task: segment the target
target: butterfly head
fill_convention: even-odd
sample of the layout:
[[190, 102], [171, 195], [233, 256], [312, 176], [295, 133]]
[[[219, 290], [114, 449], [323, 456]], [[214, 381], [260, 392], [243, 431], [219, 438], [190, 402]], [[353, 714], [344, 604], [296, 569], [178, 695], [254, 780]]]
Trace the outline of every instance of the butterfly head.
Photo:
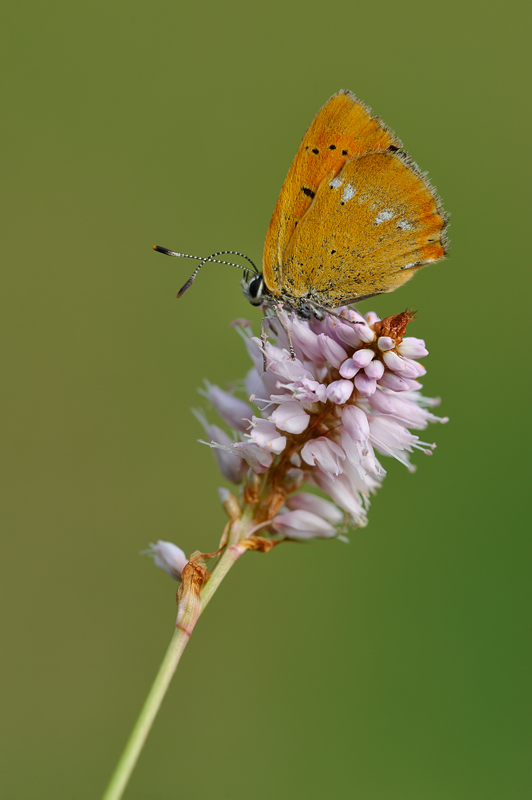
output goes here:
[[262, 305], [265, 299], [265, 286], [262, 273], [258, 273], [256, 274], [252, 274], [249, 280], [247, 274], [241, 282], [242, 291], [246, 299], [254, 306], [258, 306]]

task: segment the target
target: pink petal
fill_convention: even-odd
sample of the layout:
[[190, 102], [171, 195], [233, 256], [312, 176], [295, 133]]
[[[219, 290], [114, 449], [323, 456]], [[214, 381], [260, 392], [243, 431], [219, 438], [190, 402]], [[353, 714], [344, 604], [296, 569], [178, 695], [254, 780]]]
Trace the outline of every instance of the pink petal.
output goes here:
[[392, 349], [396, 346], [394, 340], [390, 337], [384, 336], [380, 336], [377, 342], [378, 346], [381, 351], [387, 351]]
[[351, 379], [358, 373], [359, 369], [354, 363], [353, 358], [347, 358], [341, 365], [339, 369], [340, 374], [343, 378], [347, 379]]
[[291, 496], [286, 502], [287, 507], [291, 510], [306, 510], [324, 519], [334, 525], [340, 524], [343, 519], [343, 515], [336, 505], [325, 499], [314, 494], [303, 492]]
[[365, 368], [373, 359], [375, 354], [373, 350], [367, 349], [361, 349], [354, 353], [352, 359], [354, 365], [361, 368]]
[[354, 387], [352, 381], [346, 380], [339, 380], [331, 383], [327, 388], [327, 396], [330, 401], [338, 405], [341, 405], [347, 402], [353, 393]]
[[326, 359], [330, 362], [333, 367], [339, 368], [341, 364], [347, 357], [347, 353], [341, 345], [333, 339], [325, 334], [318, 334], [318, 339], [321, 351]]
[[272, 526], [278, 531], [290, 538], [304, 539], [317, 538], [330, 538], [337, 535], [335, 528], [328, 522], [321, 517], [309, 511], [303, 510], [294, 510], [276, 516], [272, 522]]
[[249, 429], [249, 421], [253, 413], [251, 406], [244, 401], [234, 396], [215, 385], [207, 384], [206, 395], [222, 419], [233, 429], [243, 432]]
[[409, 380], [404, 379], [387, 369], [379, 382], [382, 387], [398, 392], [410, 390]]
[[383, 360], [387, 368], [399, 373], [403, 373], [406, 369], [406, 365], [403, 359], [394, 352], [390, 350], [383, 354]]
[[289, 401], [281, 403], [275, 411], [271, 414], [269, 419], [273, 422], [278, 429], [296, 434], [302, 433], [308, 426], [311, 417], [305, 412], [300, 402], [296, 400], [289, 400]]
[[342, 471], [342, 467], [340, 461], [345, 459], [345, 454], [343, 450], [339, 445], [324, 437], [310, 440], [304, 445], [301, 451], [301, 458], [308, 464], [312, 466], [318, 465], [320, 469], [326, 473], [334, 476], [339, 475]]
[[405, 337], [397, 348], [400, 354], [403, 356], [411, 358], [420, 358], [428, 355], [428, 350], [426, 349], [424, 340], [413, 337]]
[[362, 396], [367, 397], [371, 396], [375, 392], [377, 384], [375, 380], [369, 378], [363, 373], [358, 373], [354, 379], [355, 386]]
[[371, 379], [378, 380], [381, 378], [384, 373], [384, 366], [382, 362], [377, 360], [374, 360], [363, 369], [367, 377]]

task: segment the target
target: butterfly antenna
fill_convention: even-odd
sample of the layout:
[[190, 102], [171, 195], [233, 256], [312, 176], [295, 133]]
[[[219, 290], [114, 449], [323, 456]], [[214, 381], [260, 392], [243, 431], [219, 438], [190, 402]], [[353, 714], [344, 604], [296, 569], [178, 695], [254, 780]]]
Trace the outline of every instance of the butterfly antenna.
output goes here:
[[[166, 255], [174, 257], [182, 257], [195, 259], [201, 261], [185, 284], [178, 292], [177, 297], [180, 298], [193, 283], [201, 267], [206, 263], [215, 263], [233, 266], [241, 269], [247, 272], [253, 271], [256, 275], [260, 273], [253, 261], [246, 255], [237, 251], [219, 251], [214, 253], [207, 257], [203, 257], [182, 253], [175, 252], [161, 246], [155, 245], [153, 249]], [[237, 263], [216, 259], [215, 256], [224, 254], [234, 254], [247, 260], [252, 265], [252, 270]]]

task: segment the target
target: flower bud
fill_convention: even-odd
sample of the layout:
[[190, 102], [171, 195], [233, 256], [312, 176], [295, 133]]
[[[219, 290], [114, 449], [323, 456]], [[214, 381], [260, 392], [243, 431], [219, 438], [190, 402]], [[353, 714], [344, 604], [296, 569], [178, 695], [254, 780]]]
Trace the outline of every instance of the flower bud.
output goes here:
[[289, 538], [301, 539], [320, 538], [331, 538], [336, 536], [336, 530], [331, 524], [321, 517], [309, 511], [303, 510], [297, 510], [279, 514], [272, 520], [272, 527]]
[[175, 580], [181, 580], [182, 572], [188, 561], [184, 552], [178, 546], [171, 542], [159, 540], [154, 544], [150, 542], [150, 549], [149, 554], [152, 555], [155, 565], [163, 569]]

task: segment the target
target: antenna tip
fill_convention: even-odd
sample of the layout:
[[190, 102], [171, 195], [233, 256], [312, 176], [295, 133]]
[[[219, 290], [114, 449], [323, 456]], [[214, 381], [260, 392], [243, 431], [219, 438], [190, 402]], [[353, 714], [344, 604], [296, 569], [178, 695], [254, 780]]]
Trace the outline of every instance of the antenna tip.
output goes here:
[[153, 251], [154, 250], [157, 250], [157, 247], [159, 246], [156, 245], [152, 246]]

